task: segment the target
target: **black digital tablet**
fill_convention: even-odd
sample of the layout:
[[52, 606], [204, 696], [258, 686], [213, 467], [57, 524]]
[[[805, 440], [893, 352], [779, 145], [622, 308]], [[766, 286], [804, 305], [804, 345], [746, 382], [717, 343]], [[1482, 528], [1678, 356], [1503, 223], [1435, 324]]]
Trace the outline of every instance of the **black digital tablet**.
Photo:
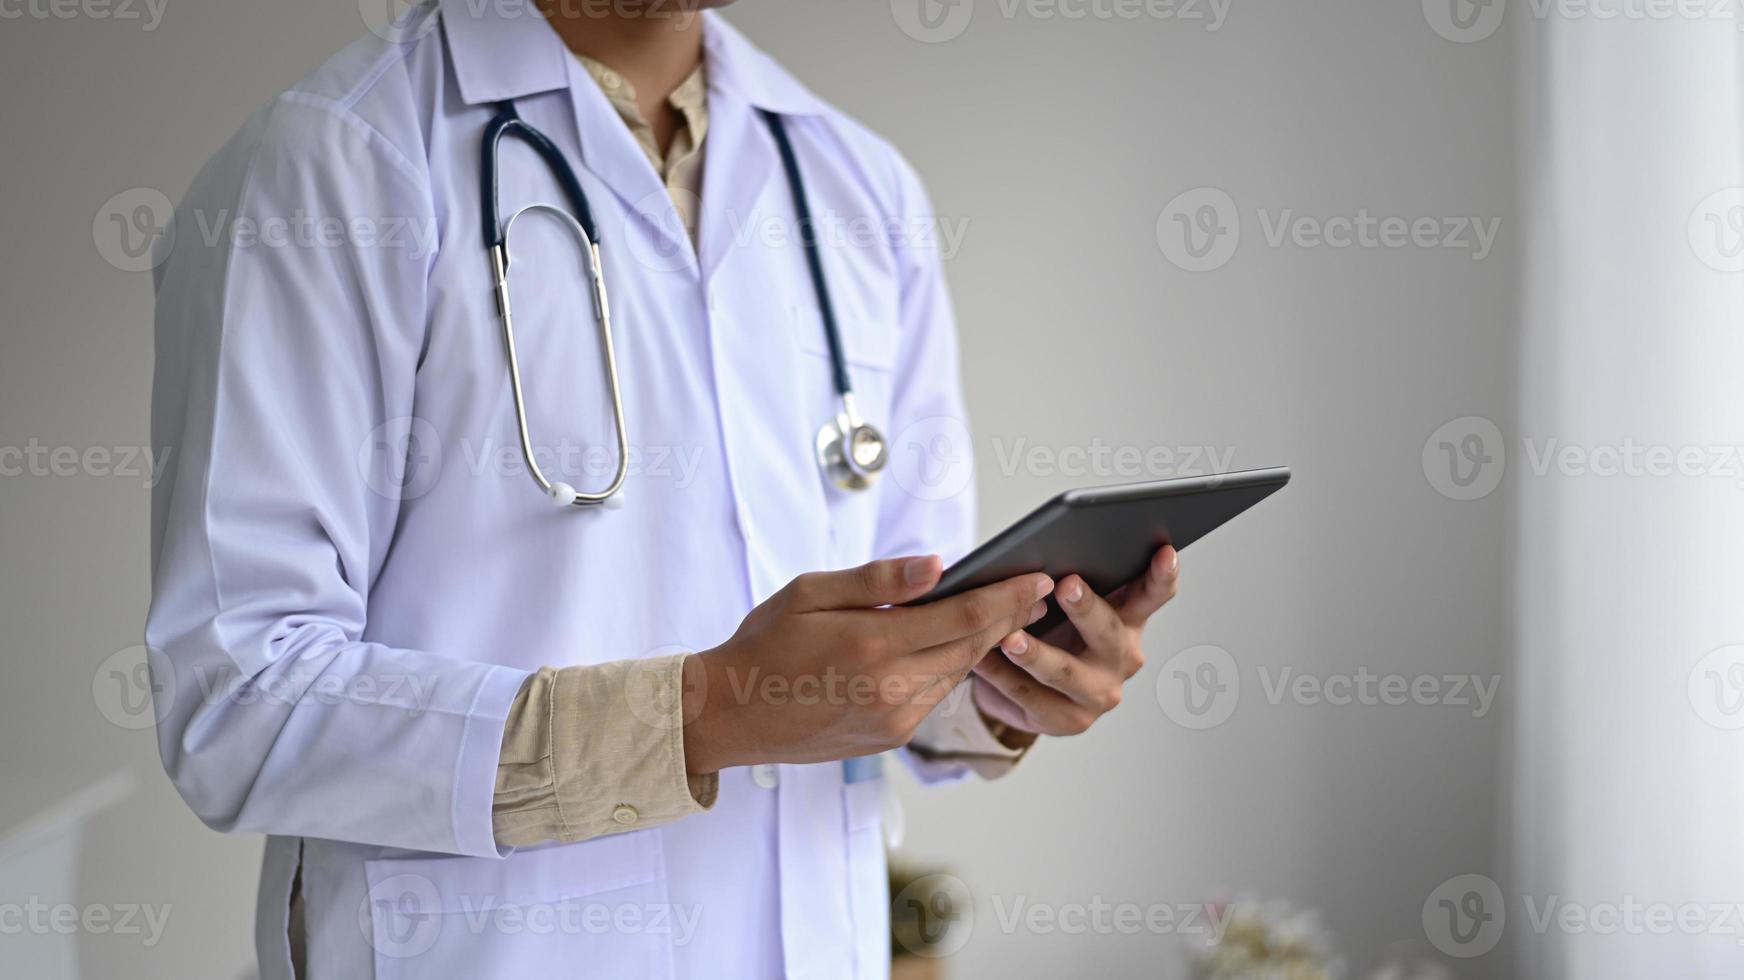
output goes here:
[[[1105, 594], [1142, 576], [1155, 552], [1168, 543], [1181, 550], [1286, 485], [1292, 475], [1286, 466], [1069, 491], [1052, 498], [945, 570], [937, 587], [910, 605], [923, 604], [1022, 574], [1044, 572], [1056, 580], [1077, 573], [1098, 594]], [[1050, 598], [1048, 615], [1031, 627], [1032, 632], [1043, 633], [1063, 616]]]

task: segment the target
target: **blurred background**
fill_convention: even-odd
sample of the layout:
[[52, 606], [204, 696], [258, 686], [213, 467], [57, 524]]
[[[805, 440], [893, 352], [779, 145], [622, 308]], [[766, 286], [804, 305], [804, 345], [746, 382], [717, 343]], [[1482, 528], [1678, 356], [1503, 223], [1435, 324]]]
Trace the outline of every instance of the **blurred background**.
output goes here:
[[[1744, 969], [1744, 449], [1744, 15], [1717, 0], [1450, 0], [1284, 3], [1243, 0], [740, 0], [727, 16], [821, 95], [896, 143], [929, 184], [958, 310], [985, 536], [1067, 487], [1279, 464], [1296, 469], [1291, 487], [1184, 556], [1183, 592], [1146, 635], [1150, 663], [1122, 707], [1086, 738], [1044, 743], [1009, 780], [926, 790], [904, 783], [897, 903], [946, 888], [957, 912], [927, 964], [947, 976], [1738, 977]], [[197, 169], [254, 110], [394, 10], [385, 0], [246, 5], [203, 0], [14, 0], [0, 4], [0, 60], [7, 83], [0, 325], [0, 975], [25, 977], [248, 977], [259, 839], [208, 832], [178, 799], [158, 763], [141, 635], [149, 591], [148, 492], [165, 447], [146, 446], [152, 354], [149, 237]]]

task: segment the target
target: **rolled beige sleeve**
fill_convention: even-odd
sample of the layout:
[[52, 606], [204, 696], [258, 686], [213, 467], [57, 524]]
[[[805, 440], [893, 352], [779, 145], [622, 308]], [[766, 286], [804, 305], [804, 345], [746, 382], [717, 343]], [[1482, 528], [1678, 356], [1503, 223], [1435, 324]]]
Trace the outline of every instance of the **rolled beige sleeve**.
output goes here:
[[683, 749], [682, 668], [686, 653], [652, 659], [560, 668], [544, 668], [530, 677], [511, 706], [498, 765], [493, 805], [493, 831], [499, 845], [524, 846], [547, 841], [574, 842], [612, 833], [658, 826], [713, 807], [718, 789], [718, 776], [687, 776]]
[[962, 764], [984, 779], [996, 779], [1010, 772], [1024, 756], [1036, 740], [1036, 736], [987, 719], [976, 707], [964, 685], [965, 696], [947, 698], [922, 722], [908, 746], [910, 751], [930, 764]]

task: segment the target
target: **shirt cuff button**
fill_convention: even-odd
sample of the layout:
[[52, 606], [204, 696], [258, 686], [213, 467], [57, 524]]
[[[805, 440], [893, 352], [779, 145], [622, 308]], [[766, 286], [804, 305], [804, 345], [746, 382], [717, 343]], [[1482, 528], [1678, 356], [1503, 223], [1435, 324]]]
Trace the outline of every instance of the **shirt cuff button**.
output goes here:
[[635, 823], [639, 817], [637, 810], [628, 804], [620, 804], [612, 811], [612, 819], [617, 823], [623, 825], [630, 825]]

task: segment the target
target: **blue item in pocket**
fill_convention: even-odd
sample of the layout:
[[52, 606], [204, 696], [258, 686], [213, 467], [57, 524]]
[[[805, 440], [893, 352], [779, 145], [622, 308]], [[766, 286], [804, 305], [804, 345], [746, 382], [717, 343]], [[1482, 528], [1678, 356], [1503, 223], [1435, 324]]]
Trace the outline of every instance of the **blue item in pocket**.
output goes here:
[[851, 784], [881, 778], [884, 771], [884, 756], [879, 754], [843, 759], [844, 783]]

